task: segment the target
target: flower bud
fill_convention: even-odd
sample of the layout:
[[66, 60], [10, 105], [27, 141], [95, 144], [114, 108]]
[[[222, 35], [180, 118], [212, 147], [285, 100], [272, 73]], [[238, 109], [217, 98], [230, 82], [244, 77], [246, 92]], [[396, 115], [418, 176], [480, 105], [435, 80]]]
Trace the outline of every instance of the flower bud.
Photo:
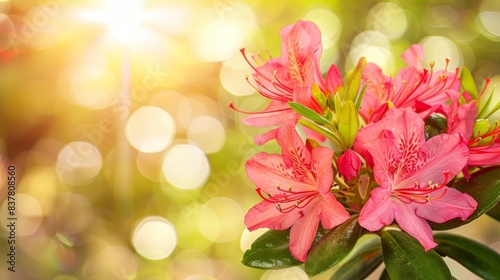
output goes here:
[[338, 169], [340, 173], [345, 179], [346, 181], [350, 181], [358, 177], [359, 171], [361, 167], [362, 163], [357, 153], [350, 149], [348, 149], [344, 154], [339, 157], [337, 161]]

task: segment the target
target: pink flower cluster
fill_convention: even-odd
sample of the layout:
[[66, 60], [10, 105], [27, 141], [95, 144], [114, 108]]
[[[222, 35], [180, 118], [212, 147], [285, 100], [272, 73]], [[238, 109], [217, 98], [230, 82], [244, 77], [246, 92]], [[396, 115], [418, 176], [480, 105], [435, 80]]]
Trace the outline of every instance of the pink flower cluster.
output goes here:
[[[272, 127], [268, 132], [255, 138], [255, 142], [260, 145], [275, 139], [281, 148], [281, 154], [257, 153], [246, 163], [246, 171], [262, 201], [249, 210], [244, 222], [250, 231], [259, 228], [282, 230], [290, 228], [290, 251], [297, 260], [304, 262], [320, 223], [323, 228], [330, 229], [346, 221], [350, 216], [359, 214], [359, 225], [369, 231], [376, 232], [386, 226], [395, 224], [418, 240], [426, 250], [436, 247], [428, 221], [441, 223], [457, 217], [465, 221], [476, 209], [478, 203], [471, 197], [447, 185], [458, 176], [467, 178], [473, 167], [500, 164], [500, 142], [497, 138], [500, 128], [479, 122], [480, 100], [484, 93], [460, 92], [461, 78], [459, 69], [434, 71], [432, 62], [429, 69], [422, 65], [424, 57], [422, 45], [412, 45], [402, 56], [408, 66], [393, 76], [384, 75], [376, 64], [360, 62], [356, 69], [362, 71], [358, 80], [351, 72], [344, 81], [336, 66], [332, 65], [324, 77], [320, 71], [319, 62], [322, 51], [320, 30], [313, 22], [299, 21], [282, 29], [280, 33], [282, 41], [281, 56], [262, 62], [261, 56], [249, 59], [245, 51], [240, 51], [254, 70], [253, 79], [249, 80], [259, 93], [270, 100], [268, 107], [261, 112], [245, 113], [250, 115], [243, 119], [244, 124], [263, 127]], [[341, 110], [346, 103], [356, 104], [348, 109], [356, 114], [347, 125], [355, 132], [354, 140], [349, 144], [349, 137], [340, 126]], [[315, 122], [291, 107], [292, 102], [331, 122], [311, 126], [297, 126], [304, 121]], [[427, 129], [426, 120], [432, 116], [444, 120], [446, 124], [432, 132]], [[346, 90], [356, 93], [354, 97], [347, 98]], [[332, 138], [347, 144], [338, 146]]]

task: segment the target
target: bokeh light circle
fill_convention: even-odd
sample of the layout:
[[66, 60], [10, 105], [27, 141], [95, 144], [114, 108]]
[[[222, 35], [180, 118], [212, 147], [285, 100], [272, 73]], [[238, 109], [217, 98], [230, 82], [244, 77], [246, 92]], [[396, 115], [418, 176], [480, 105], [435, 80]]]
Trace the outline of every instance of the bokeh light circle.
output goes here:
[[192, 120], [189, 126], [188, 131], [188, 139], [196, 144], [201, 149], [206, 153], [214, 153], [219, 151], [224, 145], [226, 138], [225, 129], [221, 121], [210, 116], [198, 116]]
[[234, 240], [240, 235], [244, 225], [243, 226], [244, 213], [240, 205], [232, 199], [225, 197], [214, 197], [205, 203], [201, 209], [199, 225], [200, 230], [204, 237], [214, 242], [228, 242]]
[[321, 39], [323, 48], [326, 49], [332, 47], [338, 40], [341, 34], [342, 28], [342, 23], [338, 15], [332, 11], [327, 9], [320, 8], [310, 10], [304, 17], [304, 20], [311, 20], [317, 25], [321, 32]]
[[500, 24], [500, 2], [496, 0], [485, 0], [481, 5], [479, 13], [478, 18], [483, 28], [482, 32], [485, 36], [491, 39], [498, 40], [500, 36], [500, 29], [498, 28]]
[[125, 132], [128, 142], [136, 149], [145, 153], [154, 153], [164, 150], [171, 142], [175, 134], [176, 128], [174, 121], [170, 114], [160, 108], [153, 106], [143, 106], [136, 110], [129, 118], [126, 125]]
[[93, 181], [102, 168], [103, 162], [101, 155], [97, 147], [87, 142], [80, 141], [76, 141], [68, 144], [62, 148], [57, 157], [56, 169], [62, 180], [67, 183], [78, 186], [88, 184]]
[[[20, 236], [27, 236], [33, 234], [40, 226], [42, 222], [43, 215], [42, 210], [40, 204], [37, 199], [30, 195], [22, 193], [16, 193], [15, 198], [16, 203], [16, 207], [15, 212], [17, 220], [22, 221], [17, 223], [15, 229], [15, 235]], [[6, 230], [12, 230], [7, 226], [14, 221], [8, 220], [7, 214], [11, 211], [8, 211], [9, 203], [8, 205], [8, 200], [5, 200], [1, 208], [2, 218], [1, 222], [3, 226]]]
[[161, 217], [147, 217], [140, 222], [136, 227], [132, 239], [132, 243], [136, 251], [145, 258], [152, 260], [159, 260], [170, 256], [177, 244], [177, 236], [176, 231], [172, 223]]
[[[445, 69], [447, 65], [449, 71], [453, 71], [457, 67], [462, 66], [462, 56], [460, 51], [456, 44], [448, 38], [441, 36], [429, 36], [424, 38], [419, 42], [423, 45], [425, 56], [423, 63], [423, 67], [427, 67], [432, 60], [435, 64], [435, 70], [440, 70]], [[445, 58], [447, 58], [450, 60], [448, 66]]]
[[179, 144], [170, 148], [165, 155], [162, 165], [162, 174], [170, 184], [179, 189], [194, 189], [202, 186], [209, 176], [210, 168], [208, 160], [203, 152], [196, 146], [188, 144]]
[[266, 228], [260, 228], [253, 231], [249, 231], [246, 227], [241, 234], [240, 243], [240, 248], [242, 252], [244, 252], [249, 249], [250, 249], [252, 243], [263, 234], [269, 230]]
[[399, 39], [406, 31], [408, 26], [408, 21], [405, 14], [404, 10], [395, 3], [387, 2], [383, 2], [374, 6], [370, 11], [368, 15], [367, 24], [369, 29], [377, 30], [385, 35], [388, 39], [393, 40]]

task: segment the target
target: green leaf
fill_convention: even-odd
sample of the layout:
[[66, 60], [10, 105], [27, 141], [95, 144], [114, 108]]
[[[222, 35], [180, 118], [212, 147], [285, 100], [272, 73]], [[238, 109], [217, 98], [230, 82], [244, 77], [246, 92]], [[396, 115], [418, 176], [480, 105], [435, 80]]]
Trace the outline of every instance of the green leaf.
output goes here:
[[348, 100], [344, 104], [337, 117], [338, 127], [339, 132], [341, 135], [344, 141], [343, 141], [346, 149], [350, 148], [353, 144], [356, 136], [359, 129], [359, 123], [358, 114], [355, 106], [352, 101]]
[[469, 93], [472, 97], [473, 99], [477, 99], [478, 96], [477, 89], [476, 85], [472, 76], [471, 73], [468, 68], [464, 66], [461, 73], [461, 78], [460, 78], [463, 89]]
[[321, 115], [319, 114], [315, 111], [301, 104], [292, 102], [289, 101], [288, 103], [291, 108], [298, 113], [303, 116], [313, 121], [322, 124], [329, 125], [332, 123], [325, 118]]
[[497, 252], [482, 244], [467, 238], [451, 234], [442, 233], [434, 235], [434, 240], [438, 245], [434, 250], [440, 254], [454, 259], [472, 272], [486, 280], [492, 279], [497, 279], [500, 275], [500, 256]]
[[344, 147], [343, 143], [336, 134], [322, 126], [304, 119], [299, 119], [298, 122], [305, 127], [318, 133], [326, 137], [339, 147], [342, 148]]
[[443, 259], [437, 253], [432, 250], [426, 252], [421, 244], [414, 238], [405, 232], [389, 230], [382, 233], [382, 246], [385, 265], [391, 279], [410, 279], [414, 280], [421, 279], [431, 279], [435, 280], [444, 279], [452, 279], [451, 273]]
[[384, 270], [381, 274], [379, 278], [379, 280], [391, 280], [391, 279], [387, 271], [387, 269], [384, 269]]
[[358, 223], [358, 216], [354, 215], [343, 224], [339, 225], [329, 232], [316, 244], [309, 251], [305, 264], [305, 271], [308, 275], [313, 276], [323, 272], [336, 264], [346, 257], [355, 245], [359, 237], [362, 230]]
[[354, 256], [337, 269], [333, 275], [331, 276], [330, 280], [341, 279], [363, 279], [373, 272], [382, 262], [383, 260], [382, 250], [381, 246], [380, 239], [377, 237], [364, 244], [361, 245]]
[[446, 230], [458, 227], [466, 224], [476, 219], [488, 211], [496, 205], [497, 205], [500, 200], [500, 166], [493, 166], [479, 171], [472, 174], [470, 179], [468, 181], [464, 179], [459, 180], [453, 187], [460, 191], [468, 194], [476, 200], [478, 204], [477, 209], [463, 222], [459, 217], [440, 224], [431, 222], [429, 222], [433, 230]]
[[[243, 256], [242, 263], [247, 266], [262, 269], [277, 269], [290, 267], [298, 265], [302, 263], [294, 258], [289, 249], [289, 237], [290, 229], [286, 230], [270, 230], [266, 232], [258, 238], [252, 243], [251, 248], [246, 251]], [[328, 231], [320, 227], [317, 232], [313, 244], [314, 244], [325, 235]]]
[[289, 250], [289, 230], [280, 231], [278, 230], [269, 230], [257, 239], [255, 240], [250, 249], [245, 252], [243, 258], [242, 263], [247, 266], [256, 268], [267, 269], [273, 269], [284, 268], [298, 265], [302, 263], [294, 258]]
[[498, 221], [500, 221], [500, 203], [497, 204], [497, 205], [490, 209], [486, 214], [493, 218], [497, 220]]

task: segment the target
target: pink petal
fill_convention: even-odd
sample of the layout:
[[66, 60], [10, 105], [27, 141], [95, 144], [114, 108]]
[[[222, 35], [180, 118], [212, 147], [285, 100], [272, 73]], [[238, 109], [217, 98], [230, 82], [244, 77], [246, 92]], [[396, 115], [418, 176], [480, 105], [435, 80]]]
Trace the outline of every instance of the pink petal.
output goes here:
[[293, 256], [298, 260], [304, 262], [306, 258], [307, 253], [310, 248], [318, 227], [320, 220], [321, 209], [318, 204], [311, 208], [311, 210], [301, 218], [297, 220], [291, 229], [290, 234], [290, 244], [289, 248]]
[[470, 156], [467, 164], [470, 166], [486, 166], [500, 164], [500, 143], [495, 143], [490, 146], [486, 146], [470, 147]]
[[333, 180], [332, 160], [334, 152], [331, 149], [321, 146], [313, 149], [311, 153], [311, 169], [314, 174], [316, 174], [316, 178], [318, 190], [321, 194], [329, 193], [330, 191]]
[[283, 230], [288, 228], [294, 224], [302, 215], [297, 211], [292, 211], [287, 213], [283, 213], [279, 211], [276, 207], [276, 203], [272, 203], [267, 201], [263, 201], [251, 208], [245, 216], [244, 222], [247, 227], [250, 231], [260, 228], [267, 228], [277, 230]]
[[277, 135], [278, 128], [274, 129], [272, 129], [266, 132], [267, 133], [260, 134], [254, 137], [254, 142], [258, 145], [263, 145], [272, 140], [276, 139]]
[[269, 193], [274, 194], [281, 191], [276, 189], [277, 184], [283, 188], [291, 187], [295, 190], [304, 191], [316, 191], [316, 185], [313, 185], [306, 183], [298, 178], [293, 168], [286, 166], [281, 155], [275, 154], [260, 153], [253, 156], [246, 164], [246, 171], [248, 176], [253, 183], [265, 193]]
[[371, 191], [371, 195], [367, 202], [363, 207], [360, 213], [359, 220], [359, 224], [364, 228], [370, 231], [376, 231], [380, 229], [385, 225], [391, 225], [394, 219], [394, 212], [391, 205], [393, 204], [390, 197], [391, 193], [390, 189], [382, 188], [378, 187]]
[[[469, 152], [466, 145], [466, 141], [460, 134], [440, 134], [430, 139], [427, 142], [423, 150], [419, 152], [419, 157], [422, 162], [421, 166], [410, 176], [404, 180], [398, 182], [398, 187], [406, 188], [414, 185], [416, 181], [422, 186], [426, 186], [429, 181], [439, 184], [446, 183], [450, 181], [455, 176], [460, 172], [467, 162]], [[444, 172], [449, 172], [450, 174], [446, 181]]]
[[402, 57], [408, 65], [408, 66], [418, 68], [416, 69], [420, 69], [422, 68], [422, 64], [424, 57], [424, 51], [423, 46], [418, 44], [414, 44], [409, 47], [402, 55]]
[[408, 204], [399, 201], [394, 203], [395, 211], [395, 219], [398, 224], [401, 228], [412, 236], [416, 238], [424, 247], [426, 251], [433, 248], [437, 245], [433, 240], [432, 230], [426, 221], [422, 218], [418, 217], [415, 213], [415, 209], [411, 206], [416, 203]]
[[350, 217], [349, 213], [345, 209], [345, 208], [342, 204], [338, 202], [334, 195], [332, 193], [328, 193], [323, 196], [323, 200], [321, 204], [321, 223], [323, 228], [330, 229], [346, 221]]
[[277, 140], [278, 144], [281, 146], [283, 159], [287, 166], [292, 166], [294, 170], [299, 172], [308, 178], [304, 178], [307, 182], [311, 182], [309, 175], [310, 173], [306, 165], [309, 165], [311, 161], [311, 155], [309, 151], [293, 126], [289, 125], [284, 125], [278, 129]]
[[[416, 214], [420, 217], [438, 223], [442, 223], [454, 218], [459, 217], [464, 221], [474, 212], [477, 207], [477, 202], [472, 197], [467, 194], [462, 193], [455, 189], [445, 187], [445, 189], [436, 191], [431, 197], [431, 198], [427, 203], [423, 204], [414, 203], [416, 210]], [[446, 188], [446, 192], [444, 196], [438, 199], [431, 199], [441, 194]]]

